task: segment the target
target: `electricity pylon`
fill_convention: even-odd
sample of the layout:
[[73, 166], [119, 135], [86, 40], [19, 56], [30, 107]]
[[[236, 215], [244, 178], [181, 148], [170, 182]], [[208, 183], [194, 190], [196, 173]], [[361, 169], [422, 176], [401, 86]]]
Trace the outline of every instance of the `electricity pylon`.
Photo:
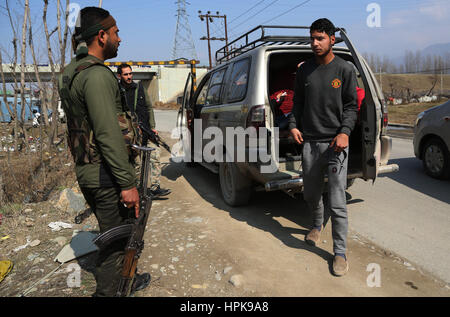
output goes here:
[[198, 58], [195, 47], [190, 27], [188, 20], [188, 16], [186, 10], [186, 6], [188, 3], [184, 0], [177, 0], [178, 9], [177, 10], [177, 22], [176, 31], [173, 50], [172, 55], [172, 59], [184, 58], [189, 59], [193, 59], [197, 60]]

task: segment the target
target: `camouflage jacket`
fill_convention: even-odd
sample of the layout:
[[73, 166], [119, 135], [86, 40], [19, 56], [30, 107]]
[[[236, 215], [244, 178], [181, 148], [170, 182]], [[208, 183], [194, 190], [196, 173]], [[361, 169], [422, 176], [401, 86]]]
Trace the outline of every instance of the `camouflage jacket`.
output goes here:
[[136, 186], [136, 178], [131, 156], [124, 137], [132, 127], [125, 119], [127, 115], [123, 109], [118, 83], [112, 71], [103, 65], [103, 61], [90, 55], [79, 58], [74, 58], [61, 75], [59, 81], [59, 90], [63, 107], [67, 117], [68, 137], [70, 148], [76, 164], [75, 171], [80, 187], [92, 188], [118, 186], [123, 190], [129, 189]]

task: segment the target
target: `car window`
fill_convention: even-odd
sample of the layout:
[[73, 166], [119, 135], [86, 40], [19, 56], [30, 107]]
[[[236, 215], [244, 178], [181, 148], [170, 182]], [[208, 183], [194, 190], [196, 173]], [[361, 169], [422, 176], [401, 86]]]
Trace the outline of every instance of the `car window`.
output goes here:
[[224, 76], [225, 74], [226, 68], [223, 68], [212, 74], [206, 98], [206, 105], [212, 105], [219, 104], [220, 102], [220, 96], [222, 88]]
[[216, 84], [220, 84], [222, 83], [225, 72], [226, 69], [221, 69], [213, 74], [211, 78], [211, 86]]
[[200, 89], [199, 94], [198, 92], [197, 98], [195, 102], [195, 105], [200, 106], [205, 105], [206, 102], [207, 90], [208, 92], [209, 78]]
[[234, 63], [231, 75], [230, 81], [231, 83], [227, 93], [227, 102], [231, 103], [232, 102], [236, 102], [244, 99], [247, 90], [249, 70], [250, 61], [249, 59], [245, 59]]

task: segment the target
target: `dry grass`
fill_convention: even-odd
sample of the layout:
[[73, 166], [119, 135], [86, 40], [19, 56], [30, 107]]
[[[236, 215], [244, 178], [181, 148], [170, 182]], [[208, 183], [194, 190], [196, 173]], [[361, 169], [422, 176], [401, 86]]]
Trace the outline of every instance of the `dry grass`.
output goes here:
[[414, 103], [402, 105], [388, 105], [388, 117], [390, 123], [396, 123], [403, 124], [414, 125], [417, 115], [421, 112], [435, 106], [444, 103], [443, 102], [429, 103]]
[[0, 173], [2, 174], [3, 188], [3, 200], [0, 204], [15, 204], [39, 202], [47, 200], [52, 191], [60, 188], [71, 187], [75, 181], [72, 157], [65, 151], [52, 153], [44, 152], [41, 159], [40, 152], [28, 153], [20, 153], [10, 152], [5, 154], [0, 159]]
[[[71, 187], [75, 181], [72, 158], [64, 143], [65, 137], [64, 131], [65, 125], [62, 125], [58, 130], [58, 136], [54, 142], [60, 144], [50, 150], [48, 149], [47, 138], [48, 128], [27, 128], [29, 140], [28, 139], [29, 152], [25, 153], [25, 148], [21, 151], [0, 151], [0, 167], [2, 192], [0, 205], [8, 203], [29, 203], [45, 201], [54, 189], [67, 186]], [[13, 148], [14, 144], [11, 134], [13, 128], [11, 124], [2, 123], [0, 126], [0, 146], [2, 149]], [[40, 139], [45, 141], [41, 144]]]
[[53, 190], [59, 187], [69, 185], [70, 182], [74, 182], [73, 168], [72, 159], [65, 153], [55, 153], [51, 156], [48, 152], [44, 154], [43, 162], [36, 153], [26, 154], [10, 154], [9, 159], [5, 158], [0, 161], [0, 171], [3, 176], [3, 185], [4, 196], [3, 198], [5, 203], [22, 203], [37, 202], [45, 200]]
[[[434, 87], [431, 94], [440, 94], [441, 82], [441, 75], [419, 74], [382, 74], [381, 77], [382, 85], [385, 96], [393, 96], [396, 98], [403, 97], [403, 98], [407, 97], [407, 90], [409, 89], [411, 95], [421, 96], [429, 92], [434, 84]], [[450, 88], [450, 75], [442, 75], [443, 83], [443, 87], [442, 85], [444, 95], [449, 94]], [[376, 78], [380, 83], [380, 75], [376, 74]]]

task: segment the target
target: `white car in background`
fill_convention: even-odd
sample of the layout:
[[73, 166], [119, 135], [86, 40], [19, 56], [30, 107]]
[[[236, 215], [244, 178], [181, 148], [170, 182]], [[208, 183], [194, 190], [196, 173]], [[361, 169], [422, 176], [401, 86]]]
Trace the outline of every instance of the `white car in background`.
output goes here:
[[445, 103], [429, 109], [419, 114], [416, 120], [414, 131], [414, 138], [413, 140], [415, 156], [422, 160], [425, 171], [429, 176], [439, 179], [450, 179], [450, 100]]

